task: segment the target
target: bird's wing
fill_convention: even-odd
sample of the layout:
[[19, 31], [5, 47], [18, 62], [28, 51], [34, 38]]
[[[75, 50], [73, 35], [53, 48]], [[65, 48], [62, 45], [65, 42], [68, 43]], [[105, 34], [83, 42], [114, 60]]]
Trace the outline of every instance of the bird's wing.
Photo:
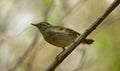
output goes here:
[[71, 35], [74, 34], [79, 35], [81, 34], [71, 29], [58, 26], [52, 26], [50, 29], [50, 31], [57, 33], [58, 33], [71, 34]]

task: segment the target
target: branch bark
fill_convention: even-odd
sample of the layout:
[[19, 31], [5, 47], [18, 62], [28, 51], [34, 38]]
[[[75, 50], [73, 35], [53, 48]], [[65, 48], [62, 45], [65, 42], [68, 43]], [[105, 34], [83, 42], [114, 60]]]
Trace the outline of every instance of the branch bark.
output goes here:
[[114, 0], [114, 1], [105, 11], [104, 13], [103, 11], [103, 14], [99, 16], [96, 20], [96, 21], [93, 22], [88, 29], [86, 29], [84, 33], [76, 39], [74, 43], [71, 44], [68, 48], [69, 49], [66, 49], [63, 53], [62, 52], [60, 56], [59, 54], [59, 57], [53, 61], [50, 65], [45, 71], [54, 71], [57, 66], [62, 63], [63, 60], [76, 48], [88, 35], [93, 32], [96, 28], [108, 15], [119, 5], [120, 1], [120, 0]]

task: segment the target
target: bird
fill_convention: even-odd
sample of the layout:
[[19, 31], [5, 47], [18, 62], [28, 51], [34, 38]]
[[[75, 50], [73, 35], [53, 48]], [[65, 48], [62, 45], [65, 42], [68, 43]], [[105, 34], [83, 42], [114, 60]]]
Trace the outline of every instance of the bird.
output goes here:
[[[37, 24], [31, 24], [36, 27], [37, 27], [43, 36], [46, 41], [51, 44], [55, 46], [59, 47], [63, 49], [64, 52], [65, 48], [66, 47], [72, 43], [73, 41], [74, 43], [74, 41], [77, 37], [81, 35], [81, 34], [71, 29], [64, 27], [58, 26], [54, 26], [47, 22], [41, 22]], [[95, 41], [92, 39], [85, 39], [80, 43], [87, 44], [91, 44]]]

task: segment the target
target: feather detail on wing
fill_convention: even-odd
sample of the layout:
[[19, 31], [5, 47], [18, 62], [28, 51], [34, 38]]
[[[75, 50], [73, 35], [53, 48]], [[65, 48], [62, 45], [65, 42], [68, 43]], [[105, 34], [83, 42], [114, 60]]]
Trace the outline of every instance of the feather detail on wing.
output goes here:
[[71, 29], [66, 28], [57, 26], [53, 26], [53, 27], [49, 29], [52, 31], [57, 33], [61, 33], [70, 34], [74, 34], [79, 35], [81, 34]]

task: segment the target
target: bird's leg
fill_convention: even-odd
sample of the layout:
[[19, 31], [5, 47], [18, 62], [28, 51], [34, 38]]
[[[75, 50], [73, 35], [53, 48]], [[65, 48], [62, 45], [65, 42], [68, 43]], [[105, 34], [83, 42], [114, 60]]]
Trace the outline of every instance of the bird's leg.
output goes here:
[[65, 51], [65, 47], [61, 48], [64, 50], [62, 51], [58, 54], [56, 58], [58, 59], [59, 56]]
[[62, 53], [63, 52], [65, 51], [65, 47], [61, 48], [63, 49]]

